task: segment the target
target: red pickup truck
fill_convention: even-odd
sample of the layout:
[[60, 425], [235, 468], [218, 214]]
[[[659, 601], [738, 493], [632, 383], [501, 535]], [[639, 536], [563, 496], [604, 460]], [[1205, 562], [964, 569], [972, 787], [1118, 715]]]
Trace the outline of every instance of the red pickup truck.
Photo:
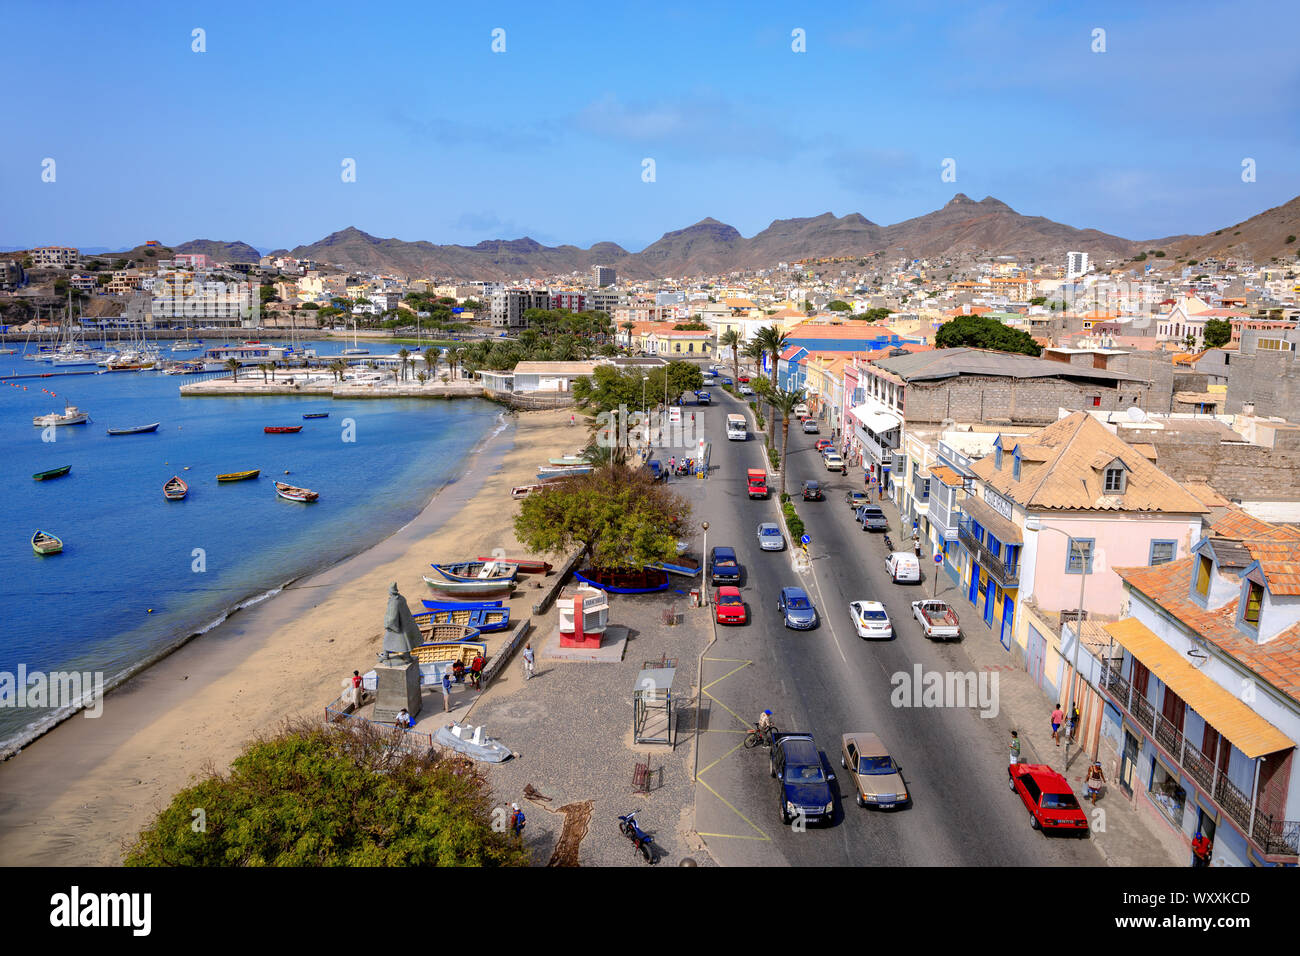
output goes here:
[[769, 495], [769, 490], [767, 484], [767, 476], [764, 470], [758, 469], [748, 469], [747, 474], [747, 487], [748, 495], [751, 499], [756, 498], [767, 498]]

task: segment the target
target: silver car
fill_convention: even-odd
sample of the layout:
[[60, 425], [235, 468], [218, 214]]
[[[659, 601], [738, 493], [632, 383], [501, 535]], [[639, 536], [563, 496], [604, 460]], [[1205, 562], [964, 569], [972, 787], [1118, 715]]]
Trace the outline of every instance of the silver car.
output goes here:
[[784, 538], [779, 526], [775, 523], [768, 522], [759, 524], [757, 534], [761, 550], [768, 551], [779, 551], [784, 550], [785, 546]]

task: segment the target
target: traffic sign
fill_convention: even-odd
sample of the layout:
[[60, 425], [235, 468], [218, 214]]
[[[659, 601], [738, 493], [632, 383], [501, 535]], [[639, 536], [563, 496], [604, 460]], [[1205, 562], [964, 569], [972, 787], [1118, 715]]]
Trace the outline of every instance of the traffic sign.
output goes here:
[[808, 534], [804, 534], [801, 538], [801, 543], [805, 545], [809, 544], [811, 540], [810, 536]]
[[942, 553], [935, 553], [933, 556], [933, 560], [936, 565], [939, 565], [943, 563], [944, 557]]

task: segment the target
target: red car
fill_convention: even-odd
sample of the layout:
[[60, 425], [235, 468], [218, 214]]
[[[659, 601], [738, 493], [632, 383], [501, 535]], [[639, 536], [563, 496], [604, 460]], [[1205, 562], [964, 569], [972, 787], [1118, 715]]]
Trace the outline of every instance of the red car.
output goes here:
[[1086, 834], [1088, 830], [1087, 818], [1065, 777], [1046, 765], [1017, 764], [1009, 766], [1009, 788], [1018, 793], [1030, 813], [1030, 826], [1037, 830], [1056, 830]]
[[738, 381], [739, 383], [746, 384], [751, 381], [750, 377], [742, 375], [743, 376], [739, 376]]
[[834, 443], [831, 439], [825, 438], [821, 438], [815, 444], [815, 450], [819, 452], [832, 447]]
[[747, 624], [747, 612], [739, 588], [732, 586], [723, 586], [718, 588], [715, 596], [716, 620], [718, 624]]

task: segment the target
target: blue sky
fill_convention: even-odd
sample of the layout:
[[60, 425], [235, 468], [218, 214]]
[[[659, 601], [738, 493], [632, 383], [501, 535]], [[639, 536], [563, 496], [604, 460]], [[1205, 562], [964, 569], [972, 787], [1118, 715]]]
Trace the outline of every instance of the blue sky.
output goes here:
[[[244, 3], [160, 5], [134, 12], [115, 3], [6, 3], [7, 116], [0, 158], [0, 245], [68, 244], [121, 248], [154, 238], [170, 244], [201, 237], [291, 248], [352, 224], [376, 236], [465, 243], [527, 235], [547, 244], [611, 240], [633, 250], [710, 215], [752, 236], [777, 218], [858, 212], [884, 225], [937, 209], [959, 191], [977, 199], [993, 195], [1022, 212], [1137, 239], [1212, 231], [1300, 194], [1300, 67], [1294, 53], [1300, 6], [1282, 3], [1226, 4], [930, 4], [633, 4]], [[1255, 159], [1257, 181], [1242, 183], [1241, 162]], [[791, 51], [794, 29], [805, 31], [807, 53]], [[195, 28], [206, 31], [206, 53], [191, 51]], [[956, 182], [941, 181], [941, 163], [956, 162]], [[45, 158], [55, 159], [55, 182], [41, 182]], [[505, 30], [505, 53], [490, 49], [495, 28]], [[340, 179], [346, 158], [356, 161], [356, 182]], [[641, 180], [645, 158], [655, 160], [655, 182]], [[1091, 52], [1097, 28], [1105, 30], [1105, 53]]]

